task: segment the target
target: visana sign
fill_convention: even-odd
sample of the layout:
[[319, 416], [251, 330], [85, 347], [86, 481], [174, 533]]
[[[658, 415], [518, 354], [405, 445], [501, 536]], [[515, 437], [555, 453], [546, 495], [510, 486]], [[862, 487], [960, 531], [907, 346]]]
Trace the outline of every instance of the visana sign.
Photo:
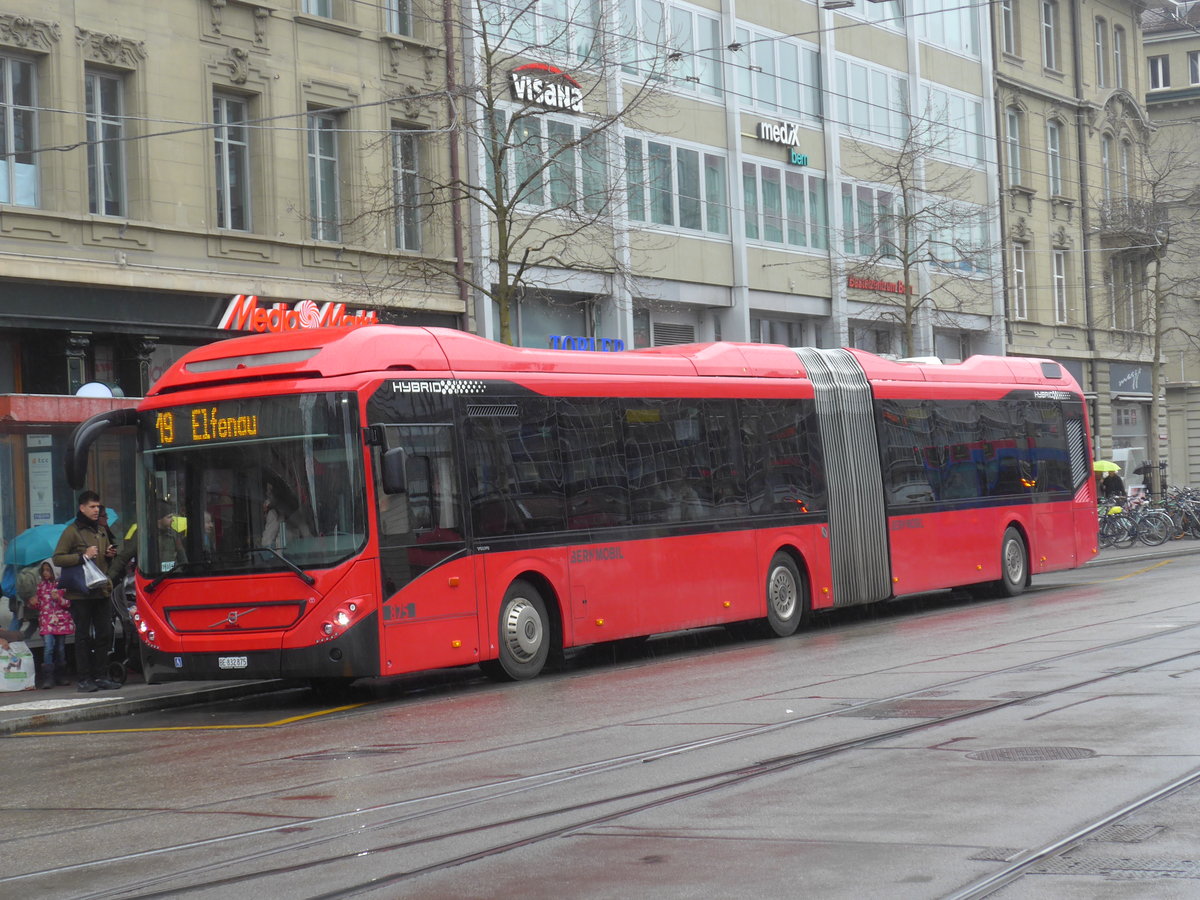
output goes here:
[[578, 112], [583, 112], [582, 89], [577, 81], [554, 66], [541, 63], [530, 63], [518, 67], [510, 73], [513, 95], [517, 100], [554, 109], [562, 109]]
[[347, 311], [343, 303], [326, 302], [320, 305], [310, 300], [302, 300], [290, 307], [287, 303], [277, 302], [269, 306], [260, 306], [258, 297], [254, 295], [235, 295], [230, 301], [218, 327], [223, 330], [240, 330], [256, 332], [282, 332], [300, 329], [324, 327], [355, 327], [365, 325], [378, 324], [378, 313], [374, 310]]

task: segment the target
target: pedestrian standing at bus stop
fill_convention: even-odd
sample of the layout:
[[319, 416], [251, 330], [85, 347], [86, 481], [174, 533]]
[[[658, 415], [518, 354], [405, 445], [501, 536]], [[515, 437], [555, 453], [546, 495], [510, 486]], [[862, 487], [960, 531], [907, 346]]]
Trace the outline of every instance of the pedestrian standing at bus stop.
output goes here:
[[[66, 593], [75, 627], [75, 653], [79, 692], [94, 692], [99, 689], [119, 689], [121, 684], [107, 677], [107, 658], [113, 642], [112, 612], [109, 597], [113, 585], [106, 579], [102, 584], [83, 592], [68, 588]], [[53, 557], [54, 564], [61, 568], [81, 565], [84, 559], [90, 559], [104, 570], [118, 552], [106, 523], [100, 524], [102, 506], [99, 495], [95, 491], [85, 490], [79, 495], [77, 516], [66, 528], [60, 538]]]

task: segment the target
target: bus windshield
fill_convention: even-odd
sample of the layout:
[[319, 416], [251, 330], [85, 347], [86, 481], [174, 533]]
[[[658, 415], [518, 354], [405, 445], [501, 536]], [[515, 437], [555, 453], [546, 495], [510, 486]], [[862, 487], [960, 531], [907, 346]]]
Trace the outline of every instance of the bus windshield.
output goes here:
[[366, 535], [362, 445], [354, 394], [333, 392], [228, 400], [155, 410], [142, 420], [143, 470], [139, 494], [138, 568], [153, 579], [329, 567], [362, 548]]

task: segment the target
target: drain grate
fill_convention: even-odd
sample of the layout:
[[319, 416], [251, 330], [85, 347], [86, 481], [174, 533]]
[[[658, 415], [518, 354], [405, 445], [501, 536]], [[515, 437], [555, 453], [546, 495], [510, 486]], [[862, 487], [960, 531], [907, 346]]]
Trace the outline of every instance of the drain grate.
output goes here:
[[1097, 856], [1069, 856], [1052, 858], [1041, 862], [1028, 870], [1027, 874], [1058, 875], [1096, 875], [1118, 880], [1177, 878], [1200, 879], [1200, 862], [1159, 857], [1148, 857], [1139, 859]]
[[1089, 838], [1089, 842], [1130, 843], [1140, 843], [1155, 837], [1167, 827], [1160, 825], [1140, 825], [1115, 823], [1097, 832]]
[[1093, 758], [1098, 754], [1088, 748], [1044, 746], [997, 748], [967, 753], [967, 758], [980, 761], [1017, 762], [1034, 762]]
[[937, 718], [987, 709], [995, 705], [994, 701], [982, 700], [939, 700], [904, 699], [877, 703], [838, 714], [849, 717], [886, 718]]

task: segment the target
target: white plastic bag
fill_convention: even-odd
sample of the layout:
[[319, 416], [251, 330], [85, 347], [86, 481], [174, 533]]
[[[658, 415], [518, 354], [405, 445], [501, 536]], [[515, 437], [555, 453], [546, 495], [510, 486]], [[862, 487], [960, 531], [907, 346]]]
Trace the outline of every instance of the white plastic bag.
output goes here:
[[107, 576], [91, 558], [84, 558], [83, 563], [84, 580], [89, 590], [97, 587], [108, 581]]
[[10, 642], [8, 650], [0, 649], [0, 691], [10, 691], [31, 690], [35, 688], [35, 670], [33, 654], [23, 641]]

